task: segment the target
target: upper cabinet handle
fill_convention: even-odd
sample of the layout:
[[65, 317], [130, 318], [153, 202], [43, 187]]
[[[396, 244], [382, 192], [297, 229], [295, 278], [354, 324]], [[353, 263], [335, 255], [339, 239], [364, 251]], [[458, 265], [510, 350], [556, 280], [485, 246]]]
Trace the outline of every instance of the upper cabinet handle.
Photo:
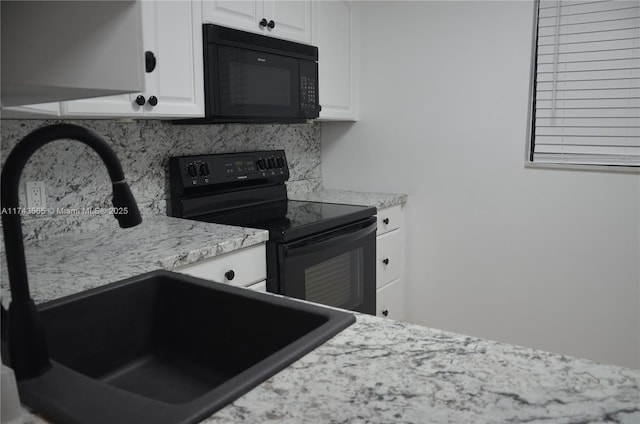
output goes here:
[[150, 73], [151, 72], [155, 69], [157, 61], [152, 51], [146, 51], [145, 54], [145, 69], [146, 73]]
[[266, 27], [268, 25], [268, 21], [264, 18], [259, 22], [259, 25], [262, 27]]

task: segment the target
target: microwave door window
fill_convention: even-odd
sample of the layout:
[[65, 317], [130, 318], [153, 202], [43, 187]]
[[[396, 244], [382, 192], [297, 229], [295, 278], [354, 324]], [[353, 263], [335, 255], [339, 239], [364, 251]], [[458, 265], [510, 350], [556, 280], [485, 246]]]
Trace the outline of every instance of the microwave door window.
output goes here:
[[227, 116], [248, 116], [283, 117], [296, 115], [299, 101], [294, 87], [299, 78], [298, 61], [290, 58], [247, 50], [221, 46], [219, 52], [219, 101], [221, 114]]
[[261, 106], [270, 106], [283, 107], [287, 108], [291, 106], [291, 88], [289, 82], [291, 78], [291, 72], [287, 69], [269, 67], [235, 62], [230, 62], [229, 67], [228, 94], [229, 103], [236, 107], [244, 105], [248, 107]]

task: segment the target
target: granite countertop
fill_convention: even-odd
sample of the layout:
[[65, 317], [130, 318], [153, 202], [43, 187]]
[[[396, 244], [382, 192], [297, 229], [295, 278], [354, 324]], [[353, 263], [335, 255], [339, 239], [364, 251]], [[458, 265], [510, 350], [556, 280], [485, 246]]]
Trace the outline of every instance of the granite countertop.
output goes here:
[[[171, 271], [183, 266], [257, 244], [265, 242], [268, 238], [268, 232], [264, 230], [213, 224], [156, 215], [144, 217], [142, 224], [128, 229], [119, 228], [115, 220], [111, 221], [112, 225], [103, 227], [100, 231], [91, 231], [52, 238], [25, 242], [25, 246], [28, 275], [32, 297], [37, 304], [150, 271], [163, 268]], [[5, 257], [2, 253], [2, 272], [1, 276], [2, 302], [7, 307], [10, 297]]]
[[[254, 423], [439, 423], [462, 422], [484, 423], [529, 422], [561, 423], [590, 422], [640, 423], [640, 371], [442, 331], [357, 313], [356, 323], [204, 421], [209, 424]], [[202, 223], [159, 216], [131, 229], [108, 228], [99, 233], [85, 233], [26, 243], [29, 274], [36, 303], [52, 299], [158, 268], [171, 269], [267, 240], [266, 231]], [[356, 193], [331, 190], [307, 194], [300, 199], [386, 207], [406, 201], [406, 196]], [[44, 423], [42, 419], [24, 411], [21, 423]], [[5, 291], [6, 273], [3, 269], [2, 282]]]
[[[376, 423], [601, 423], [608, 422], [636, 424], [640, 421], [640, 370], [634, 370], [507, 344], [465, 336], [377, 317], [357, 314], [356, 323], [204, 421], [205, 424], [268, 423], [288, 424]], [[26, 424], [42, 424], [43, 420], [24, 411], [22, 422]]]
[[321, 346], [206, 420], [205, 424], [268, 423], [292, 424], [311, 423], [514, 423], [534, 422], [555, 423], [594, 423], [609, 422], [637, 424], [640, 420], [640, 371], [607, 365], [532, 349], [470, 337], [366, 315], [357, 315], [357, 322]]
[[320, 191], [293, 193], [289, 194], [289, 199], [294, 200], [332, 203], [356, 205], [369, 206], [375, 207], [381, 209], [406, 203], [408, 198], [407, 194], [387, 193], [361, 192], [341, 190], [326, 189]]

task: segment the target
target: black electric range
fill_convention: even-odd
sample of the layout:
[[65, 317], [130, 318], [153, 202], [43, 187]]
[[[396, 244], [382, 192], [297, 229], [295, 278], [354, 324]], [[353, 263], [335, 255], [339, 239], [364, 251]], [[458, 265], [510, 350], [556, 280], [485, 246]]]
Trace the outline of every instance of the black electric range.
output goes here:
[[170, 159], [169, 176], [171, 197], [168, 206], [168, 215], [182, 218], [214, 223], [264, 229], [270, 231], [267, 246], [267, 291], [372, 314], [375, 312], [375, 253], [376, 209], [372, 207], [288, 200], [285, 183], [289, 177], [289, 169], [284, 150], [174, 157]]

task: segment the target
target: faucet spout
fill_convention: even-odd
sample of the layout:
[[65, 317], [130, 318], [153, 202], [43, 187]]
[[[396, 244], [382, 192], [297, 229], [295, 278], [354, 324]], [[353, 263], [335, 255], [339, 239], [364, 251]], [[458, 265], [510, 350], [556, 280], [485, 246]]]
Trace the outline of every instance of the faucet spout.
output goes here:
[[115, 153], [109, 145], [95, 133], [85, 128], [70, 124], [56, 124], [37, 129], [26, 136], [19, 142], [8, 156], [0, 175], [0, 202], [2, 210], [2, 221], [11, 295], [12, 299], [9, 307], [8, 325], [9, 360], [18, 380], [40, 376], [50, 368], [50, 364], [46, 339], [37, 309], [30, 295], [28, 282], [18, 197], [20, 176], [28, 160], [34, 152], [47, 143], [60, 139], [69, 139], [79, 141], [94, 149], [106, 166], [113, 185], [113, 196], [114, 214], [121, 227], [125, 228], [135, 226], [141, 222], [140, 214], [135, 200], [125, 179], [121, 165]]

